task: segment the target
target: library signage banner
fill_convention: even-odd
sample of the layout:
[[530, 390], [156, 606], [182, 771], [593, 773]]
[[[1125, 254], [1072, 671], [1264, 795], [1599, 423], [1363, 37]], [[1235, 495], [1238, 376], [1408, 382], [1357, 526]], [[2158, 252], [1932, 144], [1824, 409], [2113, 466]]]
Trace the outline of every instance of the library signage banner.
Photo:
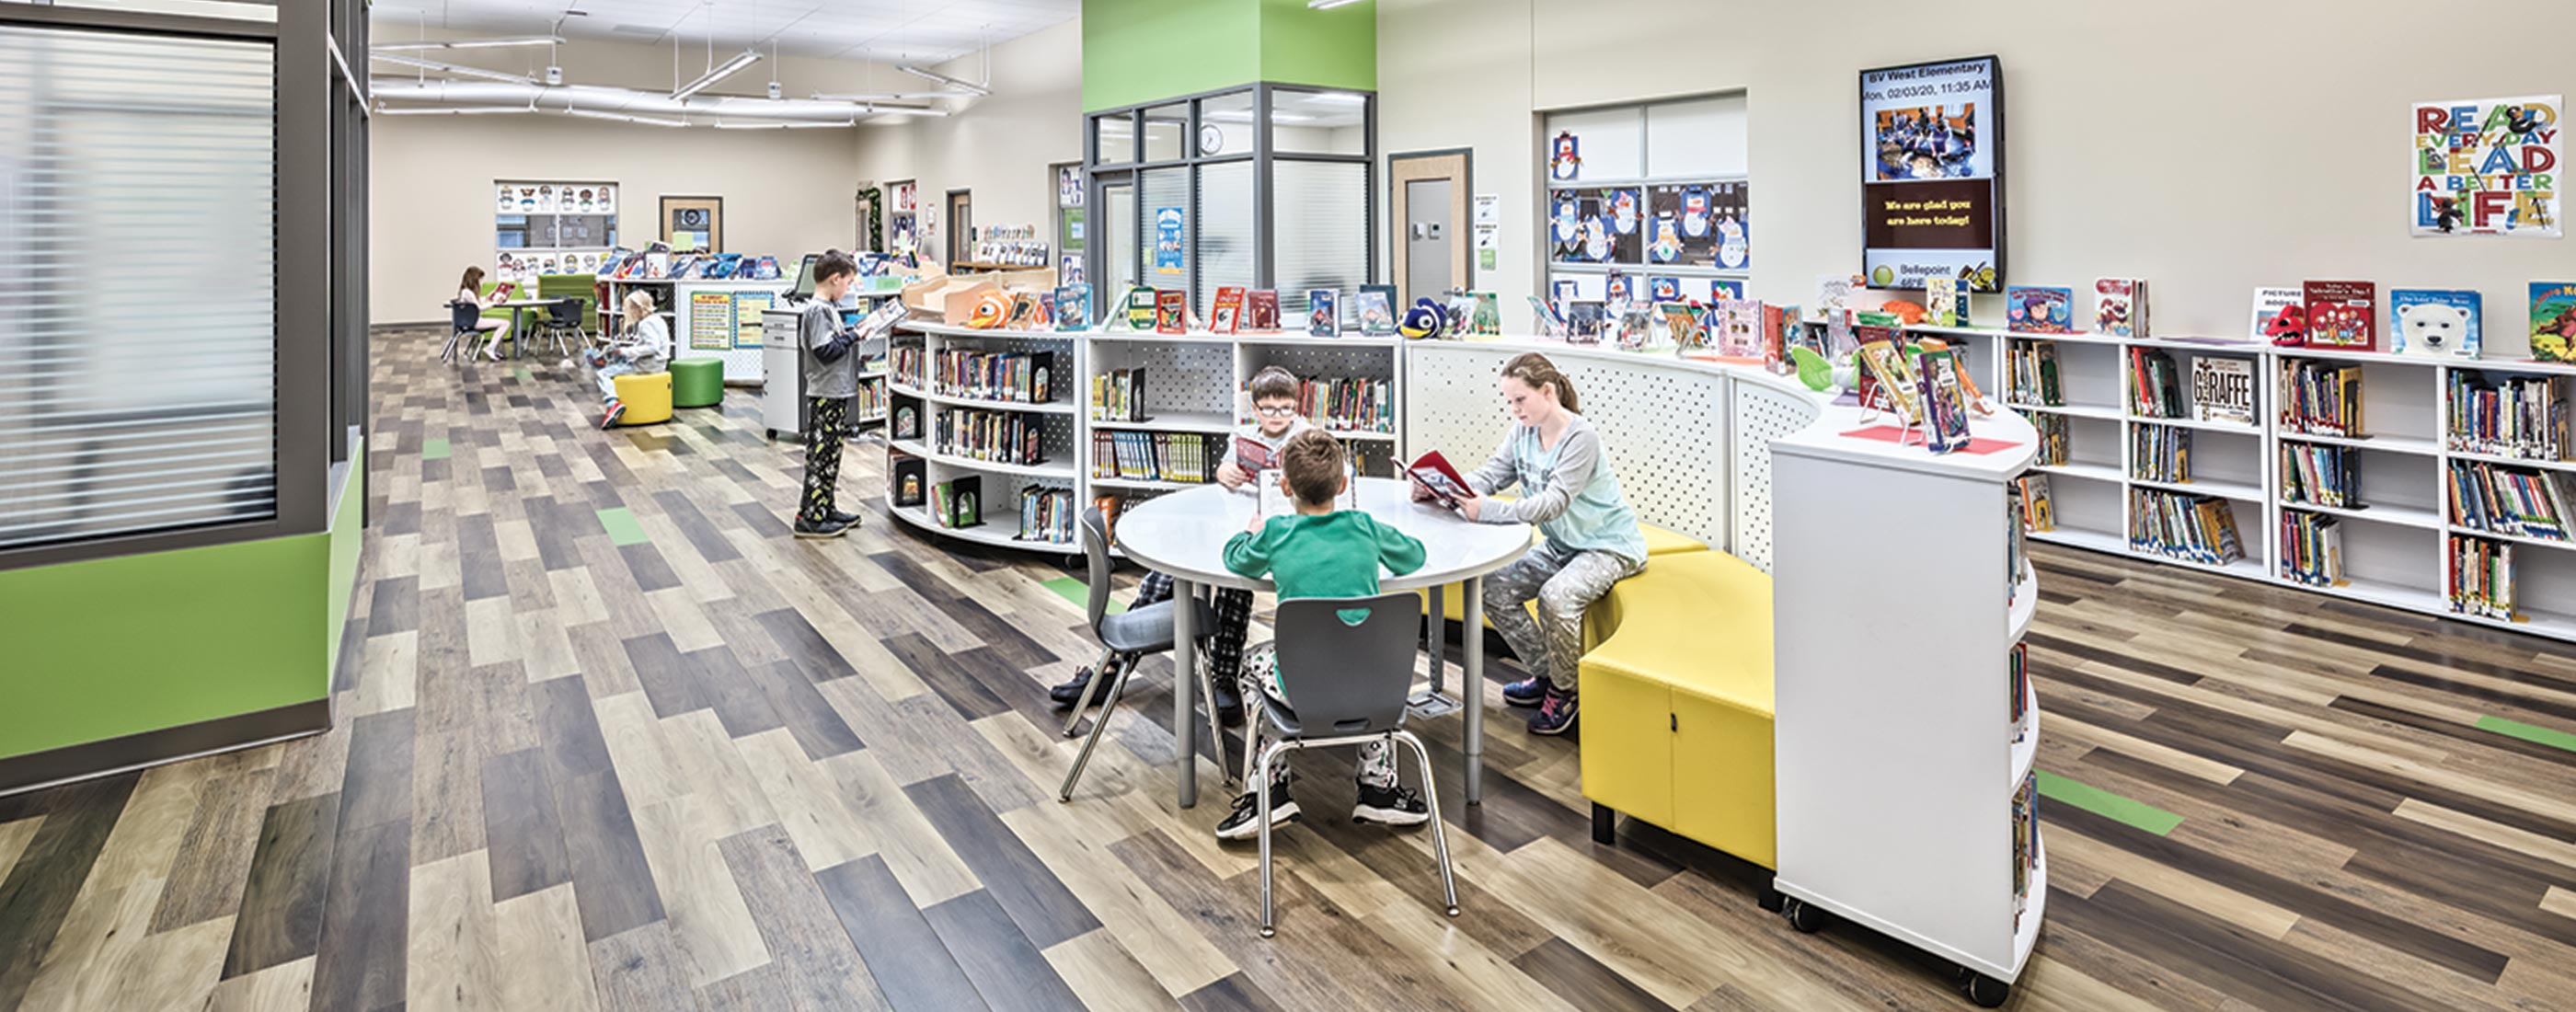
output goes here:
[[2560, 238], [2558, 179], [2563, 175], [2560, 138], [2564, 105], [2562, 94], [2476, 100], [2420, 102], [2413, 106], [2412, 236], [2502, 236]]
[[1157, 274], [1178, 275], [1183, 273], [1183, 246], [1184, 212], [1179, 207], [1166, 207], [1156, 210], [1156, 243], [1154, 251], [1154, 263]]
[[2001, 292], [2004, 267], [2003, 160], [2003, 91], [1998, 57], [1987, 56], [1862, 71], [1860, 78], [1860, 117], [1864, 157], [1862, 194], [1866, 281], [1870, 288], [1921, 289], [1927, 277], [1954, 277], [1979, 293]]

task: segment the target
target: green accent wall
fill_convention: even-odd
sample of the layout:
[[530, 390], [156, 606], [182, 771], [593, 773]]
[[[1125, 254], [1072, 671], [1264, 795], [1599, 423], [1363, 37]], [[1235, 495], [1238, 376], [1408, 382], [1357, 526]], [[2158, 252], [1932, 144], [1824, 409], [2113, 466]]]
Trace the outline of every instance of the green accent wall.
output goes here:
[[1266, 81], [1366, 90], [1376, 88], [1375, 0], [1329, 10], [1311, 10], [1303, 0], [1085, 0], [1082, 13], [1084, 110], [1096, 111]]
[[0, 650], [8, 657], [0, 676], [0, 759], [324, 699], [358, 566], [361, 451], [346, 476], [330, 532], [61, 564], [0, 572]]

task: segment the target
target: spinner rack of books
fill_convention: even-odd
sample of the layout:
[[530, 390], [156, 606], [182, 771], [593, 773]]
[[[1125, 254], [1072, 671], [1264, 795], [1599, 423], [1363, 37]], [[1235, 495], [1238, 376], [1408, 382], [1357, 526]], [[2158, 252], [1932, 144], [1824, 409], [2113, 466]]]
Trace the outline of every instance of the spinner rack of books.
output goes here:
[[2473, 359], [2185, 337], [2121, 338], [2092, 333], [2038, 334], [1983, 328], [1915, 327], [1966, 345], [1981, 380], [2039, 430], [2040, 456], [2018, 484], [2031, 540], [2128, 555], [2576, 642], [2576, 445], [2567, 430], [2576, 365], [2522, 360]]
[[887, 503], [891, 514], [903, 522], [967, 541], [1058, 553], [1080, 552], [1077, 536], [1081, 399], [1065, 379], [1079, 373], [1080, 335], [1074, 332], [973, 329], [923, 321], [907, 321], [891, 336], [887, 381]]

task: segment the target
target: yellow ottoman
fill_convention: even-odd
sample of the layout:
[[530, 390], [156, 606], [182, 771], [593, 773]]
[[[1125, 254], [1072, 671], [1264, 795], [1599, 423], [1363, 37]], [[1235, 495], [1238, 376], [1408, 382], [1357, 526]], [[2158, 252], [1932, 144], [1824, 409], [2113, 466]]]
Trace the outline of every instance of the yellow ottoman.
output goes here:
[[[1706, 551], [1707, 546], [1693, 537], [1656, 526], [1641, 523], [1640, 528], [1646, 542], [1650, 561], [1671, 554]], [[1444, 596], [1442, 612], [1446, 619], [1452, 622], [1462, 622], [1463, 593], [1453, 585]], [[1416, 594], [1423, 599], [1426, 614], [1428, 610], [1429, 591], [1419, 589]], [[1484, 624], [1487, 629], [1492, 627], [1488, 619]], [[1586, 635], [1587, 646], [1593, 637]]]
[[614, 381], [618, 399], [627, 407], [619, 424], [629, 426], [667, 422], [673, 415], [672, 376], [667, 372], [632, 373], [615, 376]]
[[1727, 553], [1699, 552], [1657, 558], [1643, 573], [1615, 585], [1587, 616], [1602, 639], [1581, 661], [1581, 776], [1584, 795], [1594, 803], [1595, 837], [1607, 843], [1613, 811], [1628, 814], [1767, 868], [1776, 868], [1773, 738], [1773, 662], [1771, 582], [1769, 576]]

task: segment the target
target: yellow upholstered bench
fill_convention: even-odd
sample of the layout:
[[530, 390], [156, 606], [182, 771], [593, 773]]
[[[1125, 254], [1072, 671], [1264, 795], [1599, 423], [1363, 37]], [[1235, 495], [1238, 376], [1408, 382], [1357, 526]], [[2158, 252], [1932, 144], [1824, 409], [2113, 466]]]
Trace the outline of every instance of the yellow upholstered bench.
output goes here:
[[1695, 552], [1656, 558], [1641, 574], [1616, 584], [1587, 616], [1602, 639], [1581, 660], [1581, 777], [1584, 795], [1594, 803], [1595, 838], [1608, 843], [1613, 812], [1630, 815], [1767, 868], [1777, 868], [1774, 796], [1772, 590], [1771, 577], [1727, 553]]
[[[1677, 553], [1706, 551], [1707, 546], [1693, 537], [1656, 526], [1640, 523], [1640, 528], [1647, 545], [1650, 560]], [[1448, 621], [1461, 622], [1464, 594], [1452, 591], [1444, 596], [1442, 612]], [[1427, 613], [1429, 596], [1428, 590], [1418, 590], [1416, 594], [1424, 600]], [[1490, 629], [1491, 621], [1485, 621], [1485, 626]], [[1592, 637], [1586, 636], [1587, 645]]]

